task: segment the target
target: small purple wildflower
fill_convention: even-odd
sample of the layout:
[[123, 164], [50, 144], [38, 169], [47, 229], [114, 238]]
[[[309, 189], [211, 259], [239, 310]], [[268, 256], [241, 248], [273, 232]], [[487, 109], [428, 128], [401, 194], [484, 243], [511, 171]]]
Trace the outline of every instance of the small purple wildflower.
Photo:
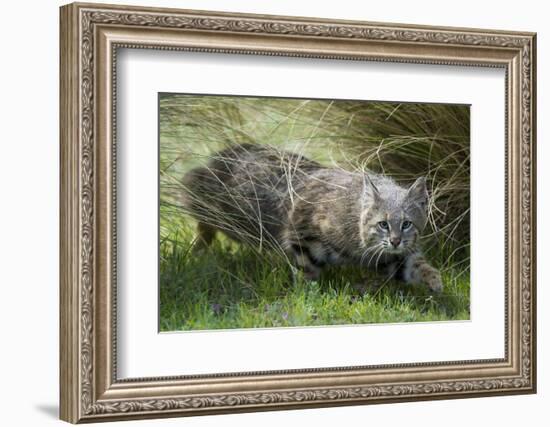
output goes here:
[[287, 321], [289, 316], [288, 312], [283, 312], [282, 315], [283, 320]]

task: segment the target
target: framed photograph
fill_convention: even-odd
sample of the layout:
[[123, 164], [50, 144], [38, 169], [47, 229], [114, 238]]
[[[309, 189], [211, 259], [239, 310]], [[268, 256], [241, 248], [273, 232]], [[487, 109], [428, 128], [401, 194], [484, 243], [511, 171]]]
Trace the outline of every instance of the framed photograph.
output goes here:
[[61, 418], [71, 423], [527, 393], [536, 391], [536, 331], [535, 34], [514, 32], [87, 4], [72, 4], [61, 7], [61, 220], [60, 347]]

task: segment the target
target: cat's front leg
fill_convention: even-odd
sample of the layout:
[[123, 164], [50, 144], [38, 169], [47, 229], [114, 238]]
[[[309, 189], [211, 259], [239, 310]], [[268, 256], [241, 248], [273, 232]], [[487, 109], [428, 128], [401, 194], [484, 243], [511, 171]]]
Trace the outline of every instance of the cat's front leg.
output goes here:
[[320, 277], [321, 271], [323, 264], [315, 259], [312, 255], [310, 248], [302, 245], [296, 244], [291, 244], [291, 253], [294, 260], [295, 266], [302, 271], [304, 275], [304, 279], [309, 282], [314, 281], [318, 281]]
[[420, 253], [415, 253], [410, 255], [406, 258], [401, 272], [402, 278], [406, 283], [415, 284], [426, 284], [430, 290], [437, 292], [441, 292], [443, 287], [440, 273], [437, 269], [430, 265]]

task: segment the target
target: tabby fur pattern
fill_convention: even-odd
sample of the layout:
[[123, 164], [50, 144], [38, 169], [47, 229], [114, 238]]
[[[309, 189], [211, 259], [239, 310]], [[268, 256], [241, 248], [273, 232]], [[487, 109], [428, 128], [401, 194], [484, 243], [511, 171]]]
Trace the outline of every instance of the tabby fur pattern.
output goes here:
[[281, 250], [309, 280], [317, 280], [323, 268], [329, 265], [353, 265], [385, 271], [389, 276], [413, 284], [425, 284], [433, 291], [442, 291], [442, 283], [439, 271], [430, 265], [422, 255], [418, 242], [427, 222], [428, 193], [425, 177], [420, 177], [408, 188], [402, 187], [389, 177], [368, 172], [349, 171], [338, 168], [326, 167], [299, 154], [264, 145], [242, 143], [213, 154], [205, 166], [196, 168], [187, 173], [184, 178], [184, 207], [198, 222], [197, 249], [208, 247], [219, 230], [235, 241], [249, 244], [257, 248]]

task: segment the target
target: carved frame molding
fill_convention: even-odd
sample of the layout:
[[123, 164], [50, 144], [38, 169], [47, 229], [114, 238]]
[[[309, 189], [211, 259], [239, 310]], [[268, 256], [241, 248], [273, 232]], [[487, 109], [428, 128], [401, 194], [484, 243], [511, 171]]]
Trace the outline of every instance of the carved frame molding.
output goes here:
[[[307, 407], [433, 399], [509, 393], [531, 393], [535, 391], [536, 344], [535, 337], [535, 194], [535, 34], [313, 19], [85, 4], [73, 4], [61, 7], [61, 250], [61, 419], [74, 422]], [[507, 74], [507, 177], [507, 255], [506, 358], [495, 360], [373, 367], [359, 367], [216, 375], [190, 378], [150, 378], [122, 381], [116, 379], [116, 278], [115, 185], [116, 156], [113, 149], [116, 121], [116, 50], [121, 47], [292, 56], [339, 59], [504, 67]]]

